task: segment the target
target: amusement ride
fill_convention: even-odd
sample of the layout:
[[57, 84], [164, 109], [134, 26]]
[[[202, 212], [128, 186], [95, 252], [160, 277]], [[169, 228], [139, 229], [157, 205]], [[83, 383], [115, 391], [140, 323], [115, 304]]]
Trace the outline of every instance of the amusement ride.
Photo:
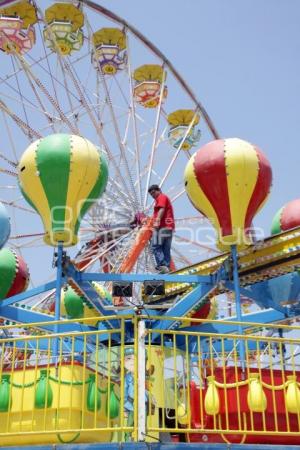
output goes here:
[[[299, 314], [300, 282], [300, 199], [292, 200], [280, 209], [270, 225], [271, 237], [258, 240], [252, 220], [267, 200], [272, 184], [272, 169], [267, 157], [257, 146], [239, 138], [221, 138], [201, 103], [168, 59], [132, 25], [92, 0], [57, 2], [22, 0], [3, 0], [0, 6], [1, 91], [0, 210], [0, 445], [99, 443], [108, 446], [123, 443], [155, 445], [189, 443], [254, 444], [300, 444]], [[153, 201], [147, 193], [151, 183], [157, 183], [171, 199], [177, 212], [170, 274], [157, 274], [151, 246]], [[203, 243], [209, 229], [211, 244]]]

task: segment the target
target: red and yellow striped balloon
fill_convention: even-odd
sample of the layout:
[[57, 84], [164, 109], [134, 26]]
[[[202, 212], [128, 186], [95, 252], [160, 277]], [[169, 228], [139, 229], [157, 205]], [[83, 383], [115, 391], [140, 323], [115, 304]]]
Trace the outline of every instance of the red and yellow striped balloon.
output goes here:
[[269, 192], [272, 180], [272, 172], [270, 164], [263, 153], [255, 146], [243, 140], [236, 138], [212, 141], [204, 146], [194, 154], [188, 163], [185, 172], [185, 185], [188, 196], [195, 207], [212, 222], [218, 232], [218, 247], [224, 250], [230, 245], [237, 244], [240, 248], [252, 242], [246, 232], [251, 226], [253, 218], [265, 202]]

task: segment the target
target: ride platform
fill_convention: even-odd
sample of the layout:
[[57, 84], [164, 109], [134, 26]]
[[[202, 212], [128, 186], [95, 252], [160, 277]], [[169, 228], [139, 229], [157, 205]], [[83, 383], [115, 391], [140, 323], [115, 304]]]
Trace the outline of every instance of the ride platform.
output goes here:
[[[286, 445], [245, 445], [233, 444], [229, 445], [225, 444], [213, 444], [173, 443], [145, 443], [141, 442], [139, 443], [108, 443], [86, 444], [69, 444], [55, 445], [55, 447], [52, 445], [34, 446], [35, 450], [53, 450], [54, 447], [57, 450], [138, 450], [212, 450], [286, 450]], [[19, 450], [20, 447], [1, 447], [5, 450]], [[299, 450], [299, 446], [288, 446], [289, 450]], [[32, 450], [32, 447], [21, 447], [25, 450]]]

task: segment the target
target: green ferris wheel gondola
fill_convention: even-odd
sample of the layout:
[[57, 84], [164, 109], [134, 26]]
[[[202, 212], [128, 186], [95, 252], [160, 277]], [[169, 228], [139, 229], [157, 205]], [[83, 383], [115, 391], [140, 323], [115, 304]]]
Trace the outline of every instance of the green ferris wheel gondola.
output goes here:
[[18, 168], [19, 176], [19, 182], [23, 195], [28, 202], [41, 216], [45, 230], [44, 242], [55, 247], [59, 242], [63, 242], [65, 246], [75, 245], [78, 240], [77, 236], [81, 220], [87, 211], [105, 190], [108, 177], [108, 168], [106, 159], [91, 142], [81, 136], [64, 134], [53, 134], [32, 143], [21, 157]]

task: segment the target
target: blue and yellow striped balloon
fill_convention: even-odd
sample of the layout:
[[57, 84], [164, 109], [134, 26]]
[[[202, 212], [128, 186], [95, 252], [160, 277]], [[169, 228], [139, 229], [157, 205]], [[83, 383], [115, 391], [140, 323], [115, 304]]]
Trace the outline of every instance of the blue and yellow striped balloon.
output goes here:
[[77, 235], [82, 217], [93, 204], [104, 192], [108, 177], [108, 166], [105, 158], [90, 141], [80, 136], [64, 134], [54, 134], [38, 140], [31, 144], [21, 157], [18, 168], [20, 187], [25, 198], [29, 203], [41, 216], [45, 230], [44, 242], [55, 247], [59, 242], [63, 242], [66, 247], [77, 243]]

